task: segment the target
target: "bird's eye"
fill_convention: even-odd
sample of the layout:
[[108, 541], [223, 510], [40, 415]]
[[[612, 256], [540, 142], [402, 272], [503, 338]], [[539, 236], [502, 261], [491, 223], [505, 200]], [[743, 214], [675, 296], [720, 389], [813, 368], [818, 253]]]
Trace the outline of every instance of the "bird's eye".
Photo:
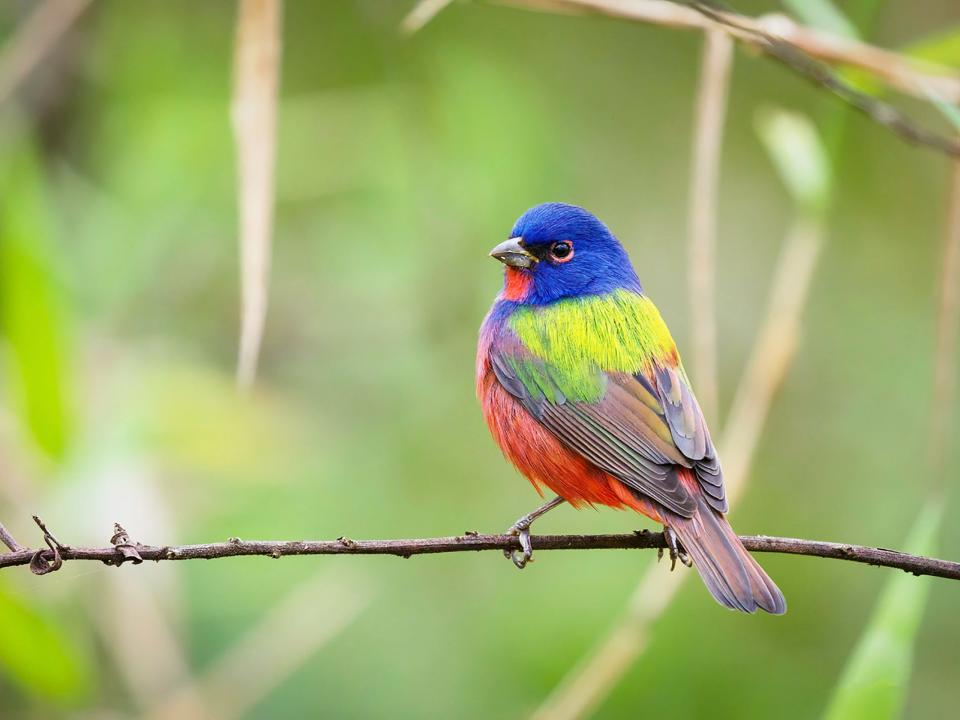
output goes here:
[[572, 243], [568, 241], [559, 241], [553, 243], [550, 248], [550, 254], [553, 260], [557, 262], [566, 262], [573, 258], [574, 252]]

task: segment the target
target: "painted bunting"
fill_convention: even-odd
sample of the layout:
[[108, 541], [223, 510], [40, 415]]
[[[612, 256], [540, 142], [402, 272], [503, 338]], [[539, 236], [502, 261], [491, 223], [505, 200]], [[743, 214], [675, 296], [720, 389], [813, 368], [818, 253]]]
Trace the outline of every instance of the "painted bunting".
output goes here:
[[519, 536], [522, 553], [510, 555], [521, 569], [532, 556], [529, 527], [536, 518], [565, 501], [576, 507], [600, 505], [637, 510], [663, 526], [673, 566], [677, 559], [696, 567], [709, 591], [721, 605], [747, 612], [785, 613], [786, 603], [780, 590], [746, 550], [724, 516], [728, 508], [719, 458], [670, 332], [653, 302], [646, 296], [625, 250], [604, 224], [581, 207], [552, 202], [531, 208], [519, 218], [508, 238], [489, 253], [505, 265], [505, 283], [481, 327], [477, 359], [477, 390], [488, 427], [504, 454], [542, 495], [544, 486], [559, 496], [515, 522], [510, 531]]

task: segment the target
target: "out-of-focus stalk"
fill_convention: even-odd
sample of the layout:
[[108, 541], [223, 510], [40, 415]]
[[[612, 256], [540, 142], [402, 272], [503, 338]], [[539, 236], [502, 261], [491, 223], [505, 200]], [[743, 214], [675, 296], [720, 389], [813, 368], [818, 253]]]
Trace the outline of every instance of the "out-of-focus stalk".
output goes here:
[[930, 461], [932, 476], [932, 491], [937, 495], [942, 495], [949, 460], [948, 452], [956, 404], [957, 344], [960, 321], [960, 162], [954, 162], [949, 207], [942, 254], [933, 385], [930, 436]]
[[695, 124], [690, 178], [689, 217], [689, 289], [692, 336], [692, 365], [698, 400], [708, 422], [716, 422], [719, 410], [719, 394], [716, 316], [716, 258], [717, 212], [721, 153], [733, 52], [733, 40], [723, 31], [711, 29], [705, 32], [698, 93], [695, 110]]
[[0, 105], [9, 98], [23, 81], [40, 62], [58, 43], [66, 32], [90, 4], [90, 0], [44, 0], [35, 7], [27, 18], [18, 28], [16, 32], [0, 51]]
[[281, 0], [240, 0], [238, 7], [235, 54], [235, 76], [232, 113], [238, 162], [238, 202], [241, 266], [242, 307], [237, 377], [240, 387], [249, 387], [254, 381], [263, 337], [267, 310], [274, 207], [274, 187], [277, 109], [281, 56]]
[[[361, 574], [341, 570], [324, 570], [308, 577], [281, 599], [201, 676], [173, 693], [167, 700], [147, 715], [152, 720], [192, 720], [195, 716], [188, 714], [198, 696], [214, 711], [216, 720], [229, 720], [245, 716], [251, 707], [264, 698], [292, 673], [296, 671], [324, 645], [348, 626], [368, 606], [372, 596], [371, 583]], [[196, 720], [207, 720], [209, 716], [200, 716]]]

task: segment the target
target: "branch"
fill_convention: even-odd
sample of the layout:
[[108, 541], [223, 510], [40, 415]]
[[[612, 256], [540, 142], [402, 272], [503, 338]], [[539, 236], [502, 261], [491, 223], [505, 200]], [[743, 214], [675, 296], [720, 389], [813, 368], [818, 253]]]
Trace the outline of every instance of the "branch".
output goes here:
[[542, 12], [592, 13], [632, 21], [677, 28], [720, 30], [739, 41], [767, 54], [815, 84], [832, 92], [877, 123], [907, 141], [926, 146], [953, 157], [960, 157], [960, 143], [915, 123], [894, 107], [857, 90], [843, 80], [831, 69], [830, 65], [847, 65], [863, 70], [899, 91], [926, 99], [933, 93], [940, 100], [953, 103], [960, 101], [960, 76], [950, 68], [926, 62], [921, 63], [891, 51], [854, 40], [807, 28], [780, 14], [755, 18], [720, 9], [702, 2], [681, 3], [665, 0], [490, 0], [497, 3]]
[[[732, 30], [740, 29], [754, 36], [758, 47], [769, 55], [808, 80], [832, 92], [875, 122], [908, 142], [925, 146], [960, 159], [960, 145], [954, 139], [934, 132], [914, 122], [893, 106], [858, 90], [835, 73], [828, 65], [819, 61], [802, 48], [778, 36], [763, 28], [741, 22], [749, 19], [735, 13], [719, 11], [702, 2], [694, 2], [690, 5], [699, 12], [719, 24]], [[917, 90], [922, 91], [922, 85], [918, 85]]]
[[[57, 552], [62, 561], [98, 561], [108, 565], [121, 565], [126, 559], [159, 561], [204, 560], [244, 556], [263, 556], [277, 559], [287, 556], [322, 555], [389, 555], [408, 558], [414, 555], [493, 550], [505, 551], [521, 549], [517, 537], [509, 534], [485, 535], [468, 532], [459, 536], [429, 538], [357, 541], [344, 537], [334, 540], [312, 541], [244, 541], [234, 537], [226, 542], [172, 546], [157, 546], [125, 543], [111, 547], [87, 548], [58, 545]], [[960, 563], [940, 559], [917, 556], [888, 549], [801, 539], [763, 536], [740, 536], [747, 550], [829, 558], [900, 569], [915, 575], [926, 575], [960, 580]], [[668, 547], [662, 534], [644, 530], [629, 534], [597, 535], [541, 535], [531, 537], [534, 550], [661, 549]], [[53, 559], [52, 550], [23, 549], [0, 556], [0, 568], [35, 564]], [[135, 549], [137, 558], [130, 558], [129, 548]]]
[[1, 522], [0, 525], [0, 540], [10, 551], [15, 552], [21, 551], [23, 549]]
[[[941, 98], [950, 103], [960, 102], [960, 74], [950, 67], [901, 55], [893, 51], [851, 38], [846, 38], [799, 24], [787, 15], [773, 13], [754, 18], [725, 12], [727, 18], [736, 17], [736, 26], [727, 25], [721, 29], [741, 41], [753, 44], [751, 33], [763, 34], [789, 43], [812, 57], [830, 64], [850, 66], [870, 74], [886, 84], [904, 93], [927, 99], [924, 87], [930, 87]], [[670, 0], [489, 0], [495, 3], [544, 12], [572, 14], [594, 14], [674, 28], [704, 30], [715, 26], [715, 22], [693, 7]]]

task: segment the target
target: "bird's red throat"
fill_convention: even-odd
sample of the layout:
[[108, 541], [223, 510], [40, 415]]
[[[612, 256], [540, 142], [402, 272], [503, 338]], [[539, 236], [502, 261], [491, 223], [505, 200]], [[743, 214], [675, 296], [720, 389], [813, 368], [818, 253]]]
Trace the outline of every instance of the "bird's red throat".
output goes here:
[[531, 288], [533, 281], [533, 277], [529, 273], [519, 269], [507, 266], [505, 274], [505, 282], [504, 289], [502, 293], [502, 299], [510, 301], [521, 301], [527, 297]]

